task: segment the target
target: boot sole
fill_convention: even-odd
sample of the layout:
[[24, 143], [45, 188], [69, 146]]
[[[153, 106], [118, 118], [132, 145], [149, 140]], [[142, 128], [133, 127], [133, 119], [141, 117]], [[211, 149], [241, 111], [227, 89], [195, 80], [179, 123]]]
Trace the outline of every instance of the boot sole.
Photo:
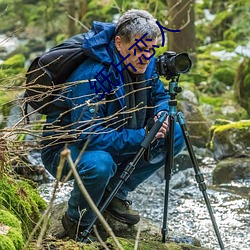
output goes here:
[[113, 218], [120, 222], [124, 224], [130, 225], [134, 225], [138, 223], [140, 220], [136, 222], [131, 220], [124, 219], [124, 217], [122, 217], [116, 214], [112, 213], [109, 211], [105, 210], [105, 212]]

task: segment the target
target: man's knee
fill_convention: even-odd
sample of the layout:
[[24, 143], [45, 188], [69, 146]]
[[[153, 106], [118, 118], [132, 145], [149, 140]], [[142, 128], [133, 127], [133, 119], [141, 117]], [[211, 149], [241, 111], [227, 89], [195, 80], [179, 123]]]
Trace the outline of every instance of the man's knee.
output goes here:
[[107, 180], [112, 177], [115, 173], [117, 167], [110, 154], [104, 151], [86, 151], [83, 155], [78, 165], [78, 170], [79, 174], [85, 177], [89, 178], [93, 178], [96, 180], [98, 179], [103, 180]]

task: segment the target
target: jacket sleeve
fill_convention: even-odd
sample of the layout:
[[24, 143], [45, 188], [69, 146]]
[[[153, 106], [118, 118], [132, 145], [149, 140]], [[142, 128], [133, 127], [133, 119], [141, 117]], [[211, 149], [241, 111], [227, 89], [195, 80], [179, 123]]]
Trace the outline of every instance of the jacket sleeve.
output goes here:
[[[84, 82], [75, 84], [66, 90], [66, 101], [71, 110], [70, 112], [71, 122], [71, 131], [76, 135], [78, 147], [83, 147], [85, 143], [89, 143], [87, 145], [88, 150], [102, 150], [115, 155], [120, 155], [136, 153], [140, 147], [140, 144], [144, 138], [146, 133], [144, 129], [139, 129], [135, 130], [129, 129], [124, 129], [120, 130], [108, 128], [104, 125], [110, 117], [106, 117], [106, 105], [104, 100], [98, 95], [96, 95], [95, 90], [91, 88], [89, 82]], [[92, 72], [100, 72], [100, 68], [95, 69], [88, 65], [88, 76], [94, 78]], [[74, 73], [79, 76], [81, 74], [81, 79], [85, 79], [85, 75], [81, 73], [81, 67]], [[77, 79], [76, 75], [67, 80], [71, 81], [74, 79], [75, 83]]]

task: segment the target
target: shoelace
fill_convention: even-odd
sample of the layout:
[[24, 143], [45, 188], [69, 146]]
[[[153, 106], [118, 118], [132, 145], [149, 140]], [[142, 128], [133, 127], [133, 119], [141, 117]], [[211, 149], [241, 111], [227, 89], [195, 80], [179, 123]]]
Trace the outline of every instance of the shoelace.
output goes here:
[[124, 200], [123, 203], [126, 209], [130, 208], [128, 207], [132, 205], [132, 201], [130, 200]]

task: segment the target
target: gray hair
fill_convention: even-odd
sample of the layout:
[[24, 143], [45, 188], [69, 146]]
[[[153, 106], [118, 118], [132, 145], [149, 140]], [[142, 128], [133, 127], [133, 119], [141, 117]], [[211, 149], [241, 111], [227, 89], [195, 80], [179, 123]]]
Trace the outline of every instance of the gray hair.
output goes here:
[[116, 28], [116, 36], [120, 36], [123, 40], [126, 43], [130, 42], [136, 35], [138, 35], [142, 36], [147, 33], [146, 37], [150, 39], [154, 39], [159, 35], [160, 31], [159, 27], [156, 23], [157, 20], [148, 12], [143, 10], [137, 10], [133, 9], [124, 13], [119, 19]]

